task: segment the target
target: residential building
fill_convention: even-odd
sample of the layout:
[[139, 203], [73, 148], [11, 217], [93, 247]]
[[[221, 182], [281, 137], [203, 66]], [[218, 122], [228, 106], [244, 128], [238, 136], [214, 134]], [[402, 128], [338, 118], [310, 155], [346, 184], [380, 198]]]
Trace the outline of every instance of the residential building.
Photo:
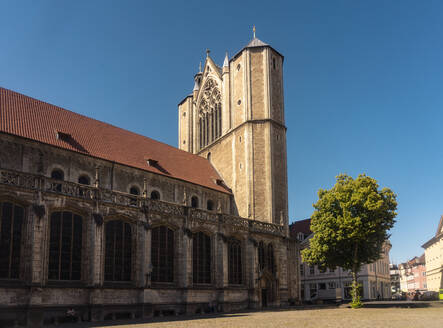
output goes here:
[[208, 52], [204, 67], [195, 76], [194, 91], [178, 105], [180, 149], [0, 87], [0, 296], [0, 327], [10, 323], [25, 324], [29, 327], [39, 327], [44, 323], [59, 323], [69, 315], [81, 320], [95, 320], [201, 313], [285, 305], [298, 298], [298, 243], [288, 238], [286, 148], [283, 91], [283, 56], [270, 46], [255, 38], [231, 58], [226, 57], [222, 67], [215, 64]]
[[[300, 280], [301, 284], [300, 291], [302, 300], [307, 301], [322, 299], [341, 299], [348, 300], [352, 298], [351, 293], [352, 277], [350, 272], [339, 267], [332, 271], [328, 269], [323, 269], [303, 263], [300, 257]], [[361, 295], [364, 300], [384, 299], [391, 299], [391, 290], [389, 262], [389, 253], [391, 246], [388, 240], [384, 245], [380, 260], [373, 263], [364, 265], [358, 275], [358, 281], [362, 286]], [[309, 240], [314, 236], [310, 228], [310, 219], [296, 221], [289, 226], [291, 236], [301, 241], [300, 250], [309, 247]]]
[[443, 300], [443, 216], [441, 216], [437, 229], [435, 236], [421, 246], [425, 249], [426, 265], [427, 289], [431, 291], [442, 291], [440, 296]]
[[390, 264], [390, 269], [391, 289], [391, 293], [394, 294], [395, 294], [401, 291], [400, 286], [400, 272], [397, 265], [395, 264]]
[[415, 257], [407, 262], [399, 264], [399, 268], [401, 287], [401, 291], [405, 292], [426, 291], [427, 289], [426, 264], [425, 266], [425, 253], [419, 257]]

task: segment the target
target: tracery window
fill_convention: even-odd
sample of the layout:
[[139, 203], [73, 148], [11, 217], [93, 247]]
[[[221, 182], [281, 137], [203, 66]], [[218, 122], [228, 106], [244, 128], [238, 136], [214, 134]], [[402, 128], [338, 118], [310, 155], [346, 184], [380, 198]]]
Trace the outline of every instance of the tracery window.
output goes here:
[[7, 279], [18, 279], [20, 274], [19, 274], [22, 233], [24, 217], [24, 208], [11, 202], [0, 202], [0, 278]]
[[152, 229], [151, 242], [151, 261], [153, 270], [151, 278], [152, 282], [173, 282], [174, 258], [174, 231], [165, 226], [161, 226]]
[[241, 242], [236, 239], [231, 239], [228, 244], [228, 280], [230, 284], [242, 284], [242, 253]]
[[105, 281], [131, 281], [132, 254], [132, 236], [130, 224], [119, 220], [107, 221], [105, 225]]
[[206, 81], [206, 82], [202, 90], [203, 94], [199, 104], [199, 135], [200, 143], [199, 141], [200, 149], [211, 143], [221, 136], [222, 119], [221, 110], [221, 93], [214, 80], [210, 79]]
[[81, 280], [82, 239], [82, 217], [69, 211], [59, 211], [51, 214], [50, 223], [49, 263], [48, 264], [48, 280]]
[[193, 235], [193, 283], [211, 283], [211, 240], [209, 236], [202, 232], [198, 232]]

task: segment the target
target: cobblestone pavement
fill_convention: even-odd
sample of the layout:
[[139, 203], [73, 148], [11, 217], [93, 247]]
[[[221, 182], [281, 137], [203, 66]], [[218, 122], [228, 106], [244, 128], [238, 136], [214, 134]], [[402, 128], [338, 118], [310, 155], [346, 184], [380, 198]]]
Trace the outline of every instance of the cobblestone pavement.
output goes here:
[[107, 325], [100, 324], [88, 325], [87, 327], [137, 328], [159, 328], [172, 327], [183, 328], [194, 327], [225, 328], [229, 327], [250, 328], [273, 327], [331, 328], [345, 328], [349, 327], [368, 328], [380, 327], [385, 328], [422, 328], [443, 328], [443, 307], [432, 307], [428, 308], [366, 308], [354, 310], [345, 308], [333, 308], [302, 310], [288, 310], [261, 312], [250, 312], [231, 314], [226, 314], [218, 316], [182, 317], [178, 318], [173, 321], [162, 321], [126, 324], [114, 322]]

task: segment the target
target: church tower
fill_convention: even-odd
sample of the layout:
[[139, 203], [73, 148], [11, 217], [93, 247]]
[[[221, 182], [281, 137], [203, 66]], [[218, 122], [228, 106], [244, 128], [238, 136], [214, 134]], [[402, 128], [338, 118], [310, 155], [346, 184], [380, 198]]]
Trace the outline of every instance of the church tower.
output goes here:
[[193, 92], [178, 105], [179, 123], [179, 148], [207, 158], [223, 178], [228, 187], [232, 189], [234, 197], [232, 207], [233, 214], [260, 221], [287, 225], [288, 202], [287, 187], [286, 130], [284, 114], [283, 81], [283, 56], [269, 45], [256, 38], [254, 32], [254, 39], [240, 51], [229, 59], [227, 53], [222, 67], [217, 66], [211, 58], [208, 51], [203, 69], [195, 75]]

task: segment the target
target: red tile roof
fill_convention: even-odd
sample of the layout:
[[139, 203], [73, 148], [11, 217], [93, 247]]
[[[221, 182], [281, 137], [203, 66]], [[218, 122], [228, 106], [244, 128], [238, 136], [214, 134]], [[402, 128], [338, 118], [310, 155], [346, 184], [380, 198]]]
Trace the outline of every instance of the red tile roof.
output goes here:
[[[152, 139], [64, 109], [0, 87], [0, 132], [22, 137], [65, 149], [144, 170], [182, 180], [223, 192], [230, 193], [226, 188], [218, 184], [216, 180], [221, 178], [207, 159], [178, 149]], [[154, 160], [151, 165], [146, 164], [148, 159]]]
[[292, 223], [289, 227], [290, 233], [293, 238], [296, 238], [297, 233], [300, 232], [301, 232], [307, 236], [311, 234], [312, 232], [310, 229], [310, 219], [306, 219], [304, 220], [296, 221]]

